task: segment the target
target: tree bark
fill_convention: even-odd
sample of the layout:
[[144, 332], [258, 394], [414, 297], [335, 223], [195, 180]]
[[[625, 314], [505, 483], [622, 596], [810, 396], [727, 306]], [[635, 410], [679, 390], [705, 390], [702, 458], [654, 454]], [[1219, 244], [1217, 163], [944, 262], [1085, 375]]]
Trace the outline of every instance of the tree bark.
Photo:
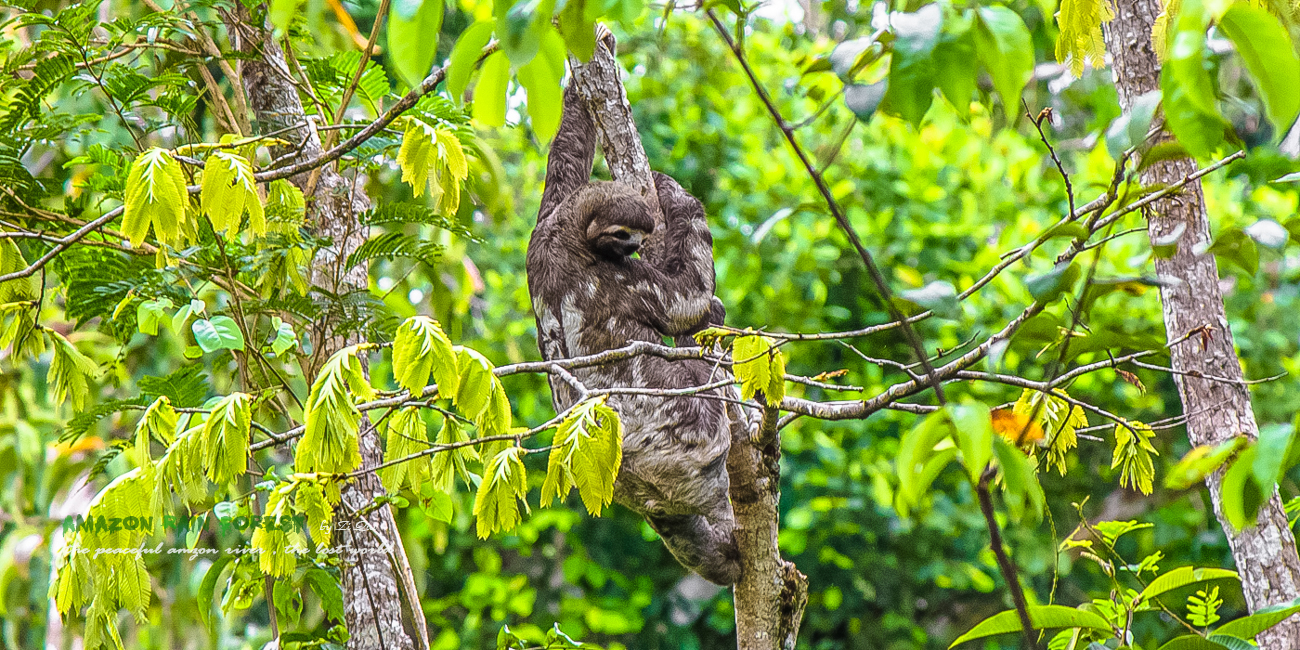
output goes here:
[[[345, 533], [339, 525], [335, 533], [335, 546], [341, 549], [342, 581], [345, 622], [350, 635], [347, 647], [353, 650], [405, 650], [429, 648], [427, 629], [407, 558], [390, 508], [386, 504], [351, 519], [341, 512], [338, 519], [350, 529]], [[305, 160], [322, 154], [321, 140], [313, 122], [306, 116], [285, 55], [265, 23], [265, 5], [252, 12], [242, 3], [235, 3], [233, 12], [223, 16], [235, 51], [248, 56], [238, 61], [259, 134], [297, 127], [280, 138], [302, 145], [296, 151]], [[367, 268], [363, 265], [348, 267], [345, 260], [368, 238], [368, 228], [359, 222], [358, 215], [369, 207], [369, 200], [357, 181], [345, 178], [330, 165], [320, 169], [319, 178], [307, 199], [309, 225], [316, 235], [333, 239], [334, 246], [319, 253], [308, 273], [312, 284], [338, 295], [367, 289]], [[353, 514], [371, 507], [376, 497], [386, 494], [376, 473], [369, 473], [342, 486], [343, 511]], [[312, 360], [303, 368], [310, 379], [327, 357], [353, 341], [336, 334], [332, 322], [314, 323]], [[363, 469], [381, 464], [383, 455], [377, 431], [363, 418], [359, 435]], [[310, 171], [289, 179], [301, 190], [308, 191]]]
[[[728, 403], [728, 414], [732, 422], [732, 441], [727, 463], [731, 483], [730, 490], [736, 522], [735, 536], [740, 552], [742, 575], [734, 590], [738, 649], [743, 650], [794, 649], [807, 598], [807, 579], [791, 563], [781, 559], [777, 543], [779, 524], [780, 444], [775, 410], [765, 411], [752, 401], [748, 407]], [[586, 101], [598, 130], [598, 139], [614, 179], [640, 188], [652, 202], [652, 210], [662, 223], [648, 161], [639, 137], [613, 53], [599, 44], [590, 63], [573, 66], [573, 81]], [[739, 401], [739, 390], [728, 396]], [[761, 422], [754, 413], [765, 412]]]
[[[1183, 195], [1155, 202], [1147, 227], [1152, 241], [1170, 236], [1179, 227], [1185, 228], [1172, 258], [1155, 260], [1157, 275], [1173, 281], [1160, 289], [1168, 341], [1181, 341], [1170, 346], [1171, 362], [1187, 422], [1188, 437], [1194, 445], [1216, 444], [1241, 433], [1255, 439], [1259, 432], [1249, 397], [1226, 316], [1214, 255], [1195, 253], [1211, 242], [1211, 233], [1200, 181], [1189, 183]], [[1240, 576], [1247, 604], [1252, 612], [1267, 606], [1290, 601], [1300, 595], [1300, 557], [1277, 491], [1260, 509], [1257, 526], [1235, 532], [1221, 513], [1221, 471], [1206, 479], [1216, 514], [1227, 536]], [[1107, 48], [1111, 56], [1121, 104], [1128, 111], [1138, 96], [1159, 88], [1159, 64], [1150, 41], [1152, 22], [1162, 10], [1159, 0], [1118, 0], [1115, 19], [1106, 27]], [[1257, 637], [1262, 650], [1293, 650], [1300, 647], [1300, 620], [1293, 618]], [[1156, 163], [1140, 174], [1144, 183], [1173, 183], [1196, 171], [1195, 161], [1187, 158]], [[1207, 380], [1202, 376], [1217, 376], [1231, 381]], [[1188, 335], [1199, 330], [1207, 334]]]

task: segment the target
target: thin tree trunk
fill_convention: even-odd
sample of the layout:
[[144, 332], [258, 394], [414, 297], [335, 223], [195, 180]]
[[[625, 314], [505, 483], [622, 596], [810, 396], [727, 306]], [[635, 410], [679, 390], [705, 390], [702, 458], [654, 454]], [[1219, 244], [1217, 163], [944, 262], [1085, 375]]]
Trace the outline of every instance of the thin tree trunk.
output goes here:
[[[1212, 240], [1200, 181], [1190, 183], [1181, 195], [1155, 203], [1148, 225], [1152, 241], [1167, 237], [1178, 228], [1185, 227], [1173, 257], [1154, 261], [1158, 275], [1174, 281], [1161, 287], [1161, 296], [1168, 341], [1181, 341], [1170, 348], [1174, 376], [1187, 418], [1188, 437], [1194, 445], [1215, 444], [1242, 433], [1256, 439], [1258, 430], [1247, 387], [1241, 383], [1242, 373], [1225, 312], [1214, 255], [1194, 253], [1195, 248]], [[1300, 597], [1300, 559], [1279, 497], [1275, 491], [1259, 511], [1258, 526], [1235, 532], [1221, 513], [1221, 471], [1206, 479], [1217, 516], [1226, 533], [1240, 575], [1247, 604], [1251, 611]], [[1138, 96], [1159, 88], [1159, 64], [1150, 43], [1151, 26], [1162, 9], [1158, 0], [1118, 0], [1115, 19], [1106, 27], [1107, 48], [1111, 56], [1121, 104], [1128, 110]], [[1141, 173], [1143, 183], [1173, 183], [1196, 171], [1196, 162], [1187, 158], [1157, 163]], [[1293, 618], [1257, 638], [1263, 650], [1294, 650], [1300, 647], [1300, 620]], [[1202, 376], [1217, 376], [1231, 381], [1207, 380]], [[1202, 330], [1206, 335], [1187, 335]]]
[[[335, 530], [335, 545], [342, 550], [342, 581], [345, 622], [350, 635], [347, 647], [353, 650], [407, 650], [428, 648], [427, 630], [411, 571], [391, 510], [385, 504], [349, 521], [341, 512], [340, 516], [350, 531]], [[233, 12], [224, 16], [234, 50], [249, 56], [238, 61], [259, 134], [298, 126], [281, 138], [301, 145], [297, 152], [305, 160], [322, 154], [320, 137], [306, 115], [284, 53], [265, 24], [265, 5], [250, 12], [243, 3], [236, 3]], [[370, 204], [361, 185], [342, 176], [331, 166], [322, 167], [312, 194], [307, 197], [309, 226], [317, 236], [332, 238], [334, 246], [319, 253], [310, 270], [311, 283], [339, 295], [367, 289], [367, 271], [364, 265], [347, 267], [346, 258], [368, 238], [368, 229], [357, 218]], [[369, 473], [342, 486], [343, 511], [352, 513], [372, 508], [375, 498], [385, 493], [376, 473]], [[303, 370], [312, 378], [327, 357], [353, 341], [334, 333], [334, 322], [317, 322], [313, 332], [313, 357]], [[363, 418], [359, 436], [363, 469], [383, 462], [378, 432]], [[306, 192], [310, 173], [289, 180]]]
[[[732, 442], [727, 464], [731, 482], [730, 492], [737, 526], [735, 531], [743, 574], [734, 589], [738, 649], [743, 650], [794, 649], [807, 598], [807, 580], [791, 563], [781, 559], [777, 545], [779, 522], [780, 445], [774, 410], [758, 423], [759, 406], [753, 403], [750, 409], [729, 403], [727, 412], [732, 421]], [[652, 211], [659, 212], [648, 160], [642, 147], [621, 80], [618, 65], [611, 51], [598, 46], [591, 62], [574, 68], [573, 80], [591, 110], [604, 156], [615, 179], [641, 188], [644, 194], [653, 199]], [[739, 400], [739, 391], [729, 397]]]

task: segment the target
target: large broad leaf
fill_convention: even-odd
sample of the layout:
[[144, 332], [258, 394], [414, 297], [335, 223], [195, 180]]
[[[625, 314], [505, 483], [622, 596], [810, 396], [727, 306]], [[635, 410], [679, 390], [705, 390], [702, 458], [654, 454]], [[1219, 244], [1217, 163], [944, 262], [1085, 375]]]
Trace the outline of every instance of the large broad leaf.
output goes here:
[[1278, 19], [1267, 11], [1244, 3], [1236, 3], [1230, 6], [1218, 23], [1219, 30], [1232, 40], [1258, 88], [1269, 118], [1279, 136], [1287, 131], [1300, 109], [1300, 64], [1286, 29]]
[[1034, 63], [1033, 54], [1034, 50], [1030, 32], [1016, 12], [1008, 8], [1000, 6], [989, 6], [978, 9], [979, 24], [976, 34], [976, 43], [980, 61], [989, 72], [995, 87], [1002, 98], [1004, 109], [1008, 116], [1019, 114], [1021, 92], [1032, 76]]
[[444, 14], [444, 0], [394, 0], [389, 16], [387, 30], [389, 53], [400, 76], [409, 86], [417, 86], [430, 72], [437, 53], [438, 38]]
[[539, 52], [529, 63], [518, 70], [517, 78], [527, 91], [527, 108], [535, 134], [542, 140], [549, 140], [557, 132], [561, 117], [562, 93], [560, 82], [565, 72], [566, 47], [562, 37], [553, 29], [548, 29], [541, 35]]
[[1216, 635], [1225, 635], [1250, 640], [1260, 633], [1276, 625], [1300, 612], [1300, 600], [1290, 603], [1264, 608], [1252, 615], [1235, 620], [1223, 625], [1216, 630]]
[[1191, 585], [1212, 580], [1223, 579], [1236, 579], [1238, 576], [1236, 572], [1227, 569], [1207, 568], [1198, 568], [1190, 567], [1182, 567], [1169, 571], [1152, 581], [1141, 593], [1141, 599], [1145, 601], [1167, 592]]
[[[1095, 613], [1058, 605], [1028, 606], [1030, 620], [1035, 629], [1072, 628], [1084, 628], [1110, 632], [1111, 628], [1104, 618]], [[984, 620], [952, 643], [951, 648], [968, 641], [1001, 634], [1015, 633], [1022, 630], [1018, 614], [1014, 609], [1002, 612]]]
[[448, 67], [446, 87], [449, 94], [459, 104], [470, 79], [479, 55], [490, 39], [493, 31], [493, 21], [481, 21], [470, 26], [462, 33], [452, 50]]
[[1232, 526], [1239, 531], [1256, 524], [1258, 510], [1264, 501], [1265, 497], [1254, 477], [1254, 461], [1257, 454], [1257, 447], [1251, 446], [1242, 451], [1224, 474], [1220, 489], [1222, 513]]
[[245, 343], [242, 333], [233, 319], [223, 315], [218, 315], [209, 320], [200, 319], [194, 322], [192, 329], [196, 343], [206, 354], [223, 349], [244, 351]]
[[954, 20], [945, 21], [939, 40], [933, 54], [935, 64], [937, 85], [960, 115], [967, 115], [976, 90], [976, 79], [979, 60], [976, 55], [976, 39], [974, 27], [974, 11], [967, 10]]
[[488, 57], [483, 63], [481, 76], [475, 89], [472, 112], [474, 120], [486, 126], [499, 127], [505, 125], [506, 107], [506, 95], [509, 79], [510, 62], [503, 52], [496, 52]]
[[938, 42], [943, 13], [938, 4], [931, 4], [923, 7], [915, 13], [895, 13], [891, 17], [895, 32], [888, 87], [881, 106], [884, 111], [918, 125], [931, 105], [935, 83], [935, 64], [932, 54]]
[[1176, 638], [1161, 646], [1158, 650], [1225, 650], [1226, 646], [1197, 635], [1187, 635]]
[[1217, 106], [1216, 95], [1207, 60], [1206, 38], [1207, 18], [1200, 0], [1186, 0], [1178, 18], [1178, 24], [1169, 56], [1162, 69], [1161, 82], [1167, 124], [1180, 143], [1194, 156], [1209, 156], [1222, 142], [1228, 125]]

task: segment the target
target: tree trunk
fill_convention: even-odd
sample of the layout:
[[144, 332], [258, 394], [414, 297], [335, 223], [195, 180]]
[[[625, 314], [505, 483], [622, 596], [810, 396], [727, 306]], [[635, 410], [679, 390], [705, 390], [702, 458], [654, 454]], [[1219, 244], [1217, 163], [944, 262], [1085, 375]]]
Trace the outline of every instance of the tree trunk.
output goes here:
[[[1181, 397], [1189, 439], [1195, 445], [1216, 444], [1241, 433], [1256, 439], [1258, 431], [1247, 386], [1240, 382], [1242, 373], [1225, 312], [1214, 255], [1194, 253], [1196, 247], [1212, 240], [1200, 181], [1193, 181], [1181, 195], [1154, 203], [1148, 229], [1151, 240], [1166, 238], [1179, 227], [1186, 227], [1172, 258], [1155, 260], [1157, 275], [1174, 281], [1160, 288], [1168, 341], [1181, 341], [1170, 348], [1174, 379]], [[1257, 526], [1235, 532], [1222, 514], [1220, 494], [1221, 471], [1206, 479], [1217, 516], [1226, 533], [1240, 576], [1245, 597], [1251, 612], [1300, 597], [1300, 561], [1281, 501], [1276, 491], [1260, 510]], [[1107, 48], [1111, 56], [1121, 104], [1128, 110], [1138, 96], [1159, 88], [1159, 65], [1150, 41], [1152, 22], [1162, 9], [1158, 0], [1119, 0], [1115, 18], [1106, 28]], [[1173, 183], [1196, 171], [1196, 162], [1187, 158], [1157, 163], [1141, 173], [1143, 183]], [[1300, 647], [1300, 620], [1293, 618], [1258, 637], [1262, 650], [1293, 650]], [[1237, 383], [1206, 380], [1203, 375], [1224, 378]], [[1207, 327], [1206, 334], [1187, 335]]]
[[[779, 522], [780, 445], [774, 410], [760, 424], [752, 414], [763, 410], [751, 402], [750, 409], [729, 403], [727, 412], [733, 423], [731, 449], [727, 460], [742, 574], [734, 589], [738, 649], [743, 650], [794, 649], [807, 597], [807, 580], [793, 565], [780, 557], [777, 541]], [[591, 110], [604, 156], [614, 178], [642, 189], [643, 194], [653, 200], [652, 211], [659, 213], [650, 167], [634, 123], [616, 61], [611, 51], [598, 45], [592, 60], [584, 65], [574, 65], [573, 80]], [[740, 391], [733, 391], [732, 398], [738, 400]]]
[[[341, 549], [342, 581], [345, 622], [350, 635], [347, 647], [353, 650], [404, 650], [428, 648], [427, 629], [407, 558], [391, 510], [385, 504], [352, 521], [339, 514], [350, 530], [345, 535], [341, 525], [335, 533], [335, 546]], [[322, 154], [321, 141], [313, 123], [306, 117], [286, 56], [265, 24], [265, 5], [250, 12], [243, 3], [236, 3], [233, 12], [224, 16], [234, 49], [248, 57], [239, 59], [240, 71], [259, 134], [297, 126], [279, 138], [303, 145], [297, 149], [302, 160], [309, 160]], [[367, 271], [364, 265], [347, 267], [346, 258], [368, 238], [368, 229], [356, 218], [370, 203], [358, 181], [345, 178], [330, 165], [320, 169], [319, 178], [307, 199], [309, 225], [317, 236], [332, 238], [335, 246], [318, 254], [309, 272], [311, 283], [337, 295], [367, 290]], [[304, 369], [310, 379], [331, 354], [353, 342], [335, 334], [332, 322], [316, 322], [312, 330], [313, 356]], [[355, 512], [371, 507], [375, 498], [385, 493], [376, 473], [370, 473], [341, 487], [344, 511]], [[363, 469], [381, 464], [383, 455], [377, 431], [363, 418], [359, 435]], [[306, 193], [311, 172], [289, 179]]]

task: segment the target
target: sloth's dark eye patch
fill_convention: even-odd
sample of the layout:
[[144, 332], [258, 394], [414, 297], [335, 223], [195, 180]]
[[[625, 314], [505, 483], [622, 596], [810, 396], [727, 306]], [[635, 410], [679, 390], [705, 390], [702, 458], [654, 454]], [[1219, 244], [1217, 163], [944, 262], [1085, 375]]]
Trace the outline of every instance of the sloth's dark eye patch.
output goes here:
[[625, 241], [630, 239], [631, 237], [630, 233], [625, 230], [620, 230], [614, 233], [614, 238]]

